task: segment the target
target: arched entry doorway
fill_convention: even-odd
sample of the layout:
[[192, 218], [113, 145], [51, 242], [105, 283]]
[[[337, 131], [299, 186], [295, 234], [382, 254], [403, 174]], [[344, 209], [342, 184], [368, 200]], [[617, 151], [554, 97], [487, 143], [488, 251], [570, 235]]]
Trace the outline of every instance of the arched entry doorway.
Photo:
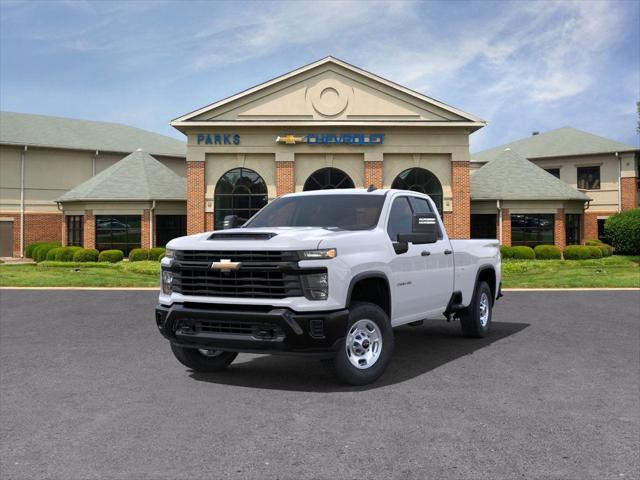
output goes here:
[[441, 183], [435, 175], [428, 170], [417, 167], [404, 170], [394, 180], [391, 186], [394, 189], [408, 190], [418, 192], [429, 195], [436, 205], [438, 210], [442, 215], [442, 210], [443, 192]]
[[235, 168], [225, 173], [217, 182], [214, 194], [214, 215], [215, 229], [222, 229], [224, 217], [228, 215], [237, 215], [242, 222], [247, 220], [267, 204], [268, 198], [267, 186], [263, 178], [255, 171], [245, 168]]
[[346, 173], [339, 169], [330, 167], [326, 167], [316, 171], [309, 176], [304, 185], [303, 190], [307, 191], [327, 189], [337, 189], [354, 188], [355, 186], [353, 181]]

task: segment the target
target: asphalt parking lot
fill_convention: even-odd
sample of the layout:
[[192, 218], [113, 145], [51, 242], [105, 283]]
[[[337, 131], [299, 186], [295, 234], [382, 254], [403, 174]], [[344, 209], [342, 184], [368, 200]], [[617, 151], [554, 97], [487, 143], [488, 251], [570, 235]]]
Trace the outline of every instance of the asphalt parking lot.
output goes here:
[[399, 329], [393, 363], [379, 383], [365, 388], [339, 386], [317, 361], [241, 354], [227, 371], [211, 375], [193, 374], [174, 359], [165, 340], [156, 332], [153, 317], [156, 293], [147, 291], [31, 291], [1, 290], [0, 295], [0, 346], [1, 418], [0, 477], [8, 479], [216, 479], [220, 478], [257, 479], [362, 479], [366, 478], [439, 479], [602, 479], [639, 478], [640, 406], [639, 391], [640, 345], [640, 292], [511, 292], [497, 303], [492, 336], [481, 341], [461, 338], [458, 324], [441, 321]]

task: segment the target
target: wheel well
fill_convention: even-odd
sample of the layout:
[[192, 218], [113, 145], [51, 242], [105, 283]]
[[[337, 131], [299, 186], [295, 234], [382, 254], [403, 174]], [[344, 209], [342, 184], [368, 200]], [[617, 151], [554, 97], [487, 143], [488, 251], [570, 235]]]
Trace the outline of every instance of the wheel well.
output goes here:
[[487, 283], [491, 289], [492, 295], [492, 303], [495, 299], [496, 295], [496, 278], [495, 271], [491, 268], [485, 268], [479, 273], [477, 282], [483, 281]]
[[389, 286], [387, 280], [381, 277], [369, 277], [357, 281], [352, 287], [349, 299], [349, 305], [354, 301], [368, 302], [380, 306], [391, 319], [391, 299]]

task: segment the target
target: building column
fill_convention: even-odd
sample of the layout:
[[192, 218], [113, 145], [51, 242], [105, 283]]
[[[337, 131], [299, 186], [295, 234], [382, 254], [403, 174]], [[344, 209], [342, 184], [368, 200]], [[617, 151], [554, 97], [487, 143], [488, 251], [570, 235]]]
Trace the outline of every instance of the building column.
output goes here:
[[507, 246], [511, 246], [511, 221], [509, 209], [502, 209], [502, 245]]
[[451, 238], [466, 239], [470, 238], [470, 182], [469, 161], [452, 161], [452, 199], [453, 229], [449, 234]]
[[562, 251], [563, 251], [566, 245], [566, 241], [565, 212], [564, 208], [558, 208], [554, 217], [554, 241], [555, 245]]
[[85, 210], [84, 217], [83, 233], [84, 237], [84, 247], [88, 249], [95, 249], [95, 217], [92, 210]]
[[190, 235], [206, 231], [205, 218], [205, 161], [187, 161], [187, 234]]
[[61, 228], [61, 245], [63, 246], [68, 246], [67, 227], [66, 217], [63, 213]]
[[383, 161], [364, 161], [364, 187], [367, 188], [372, 185], [376, 188], [379, 189], [383, 188]]
[[294, 161], [276, 161], [276, 195], [279, 196], [289, 193], [293, 193], [295, 190], [295, 178]]
[[150, 227], [150, 209], [144, 209], [142, 213], [141, 220], [141, 248], [151, 248]]
[[630, 210], [638, 207], [638, 191], [637, 187], [638, 183], [638, 177], [622, 177], [620, 186], [621, 190], [621, 210], [624, 211]]

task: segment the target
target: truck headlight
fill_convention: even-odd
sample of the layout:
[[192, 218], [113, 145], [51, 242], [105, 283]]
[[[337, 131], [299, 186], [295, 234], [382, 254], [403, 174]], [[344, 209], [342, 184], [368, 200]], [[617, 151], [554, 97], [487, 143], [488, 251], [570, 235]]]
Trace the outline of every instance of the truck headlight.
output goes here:
[[301, 260], [327, 259], [331, 259], [337, 257], [337, 250], [334, 248], [328, 248], [330, 249], [307, 250], [298, 252]]
[[166, 248], [165, 252], [164, 257], [172, 259], [175, 258], [175, 250], [168, 248]]
[[306, 274], [302, 276], [303, 289], [305, 297], [310, 300], [326, 300], [328, 297], [328, 273], [323, 273]]
[[170, 270], [162, 270], [161, 275], [161, 285], [162, 293], [167, 295], [171, 294], [172, 290], [173, 274]]

